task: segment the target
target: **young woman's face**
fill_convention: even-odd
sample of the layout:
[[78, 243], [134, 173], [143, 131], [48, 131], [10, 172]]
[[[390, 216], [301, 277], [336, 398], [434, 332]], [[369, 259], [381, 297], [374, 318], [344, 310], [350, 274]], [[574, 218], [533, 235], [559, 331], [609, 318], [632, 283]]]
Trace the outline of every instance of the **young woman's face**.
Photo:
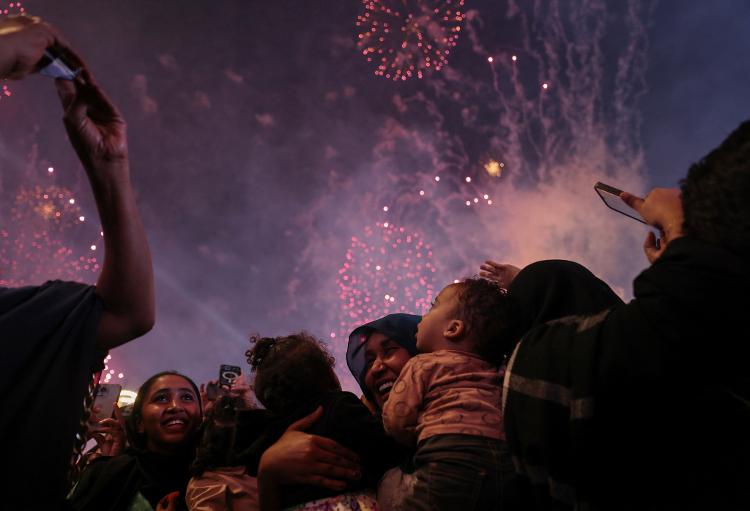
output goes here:
[[138, 432], [146, 435], [146, 446], [150, 451], [168, 454], [178, 450], [195, 435], [202, 419], [200, 407], [197, 396], [190, 382], [178, 375], [163, 375], [153, 382], [144, 397], [141, 413], [141, 417], [137, 425]]
[[402, 369], [411, 356], [407, 350], [381, 332], [373, 332], [366, 341], [365, 348], [366, 371], [364, 381], [365, 385], [373, 397], [377, 406], [381, 410], [388, 397], [393, 384], [398, 377]]

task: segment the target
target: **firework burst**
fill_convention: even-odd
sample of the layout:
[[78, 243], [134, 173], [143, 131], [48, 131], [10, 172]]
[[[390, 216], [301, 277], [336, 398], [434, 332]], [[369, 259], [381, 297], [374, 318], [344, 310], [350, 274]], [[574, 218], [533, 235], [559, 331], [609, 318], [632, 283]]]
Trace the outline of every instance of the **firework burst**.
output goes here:
[[373, 74], [397, 81], [404, 81], [412, 77], [423, 78], [426, 72], [433, 70], [438, 71], [447, 64], [451, 49], [456, 46], [464, 16], [462, 9], [465, 0], [363, 0], [364, 12], [357, 17], [356, 24], [359, 30], [357, 45], [368, 62], [372, 62], [377, 66]]
[[89, 281], [101, 269], [97, 257], [99, 238], [93, 235], [89, 237], [88, 250], [82, 250], [76, 247], [77, 243], [70, 243], [70, 237], [78, 237], [77, 230], [86, 220], [71, 191], [59, 186], [36, 186], [19, 188], [9, 215], [12, 220], [12, 225], [0, 230], [0, 286], [19, 286], [51, 279], [80, 280]]
[[[338, 271], [337, 284], [339, 292], [340, 308], [339, 337], [345, 338], [353, 328], [388, 314], [397, 312], [420, 313], [427, 309], [434, 293], [436, 268], [433, 263], [433, 255], [430, 245], [417, 233], [385, 222], [366, 227], [362, 236], [352, 236], [350, 246], [345, 253], [345, 260]], [[335, 338], [337, 333], [332, 332], [331, 336]]]

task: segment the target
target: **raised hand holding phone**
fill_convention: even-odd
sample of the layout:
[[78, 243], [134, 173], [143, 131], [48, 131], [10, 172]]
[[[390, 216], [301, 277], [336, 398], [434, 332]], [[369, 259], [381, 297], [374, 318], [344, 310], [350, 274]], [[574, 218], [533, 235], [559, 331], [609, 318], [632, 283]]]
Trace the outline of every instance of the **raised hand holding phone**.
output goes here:
[[684, 235], [683, 230], [684, 215], [682, 205], [680, 189], [655, 188], [648, 193], [644, 199], [626, 192], [621, 192], [621, 200], [640, 215], [646, 223], [658, 229], [660, 234], [660, 239], [657, 239], [653, 232], [649, 232], [644, 243], [644, 251], [648, 259], [652, 263], [658, 259], [671, 241]]

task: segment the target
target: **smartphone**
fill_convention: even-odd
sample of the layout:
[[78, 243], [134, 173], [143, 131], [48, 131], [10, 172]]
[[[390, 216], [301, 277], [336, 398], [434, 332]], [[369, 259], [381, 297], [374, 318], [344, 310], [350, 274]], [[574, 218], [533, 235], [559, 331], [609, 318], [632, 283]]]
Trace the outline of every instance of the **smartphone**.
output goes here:
[[96, 390], [96, 394], [93, 406], [98, 406], [100, 409], [96, 415], [96, 419], [99, 420], [112, 417], [114, 409], [114, 406], [117, 402], [123, 386], [116, 384], [99, 384]]
[[231, 387], [236, 379], [241, 375], [241, 368], [237, 366], [227, 365], [223, 364], [220, 366], [219, 377], [219, 385], [223, 387]]
[[54, 45], [49, 47], [45, 50], [44, 55], [40, 63], [40, 74], [46, 76], [53, 78], [59, 78], [67, 80], [74, 80], [81, 74], [81, 68], [73, 65], [64, 48], [58, 45]]
[[622, 214], [645, 224], [646, 223], [637, 212], [628, 206], [620, 197], [622, 190], [600, 182], [597, 182], [594, 187], [595, 190], [607, 207]]

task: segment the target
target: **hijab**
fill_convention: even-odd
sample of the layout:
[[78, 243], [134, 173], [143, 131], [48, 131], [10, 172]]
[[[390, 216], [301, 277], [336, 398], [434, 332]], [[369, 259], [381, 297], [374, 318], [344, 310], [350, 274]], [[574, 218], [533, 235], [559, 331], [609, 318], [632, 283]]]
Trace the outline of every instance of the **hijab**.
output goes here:
[[359, 384], [364, 395], [372, 402], [373, 397], [364, 384], [365, 376], [368, 368], [364, 348], [369, 337], [374, 332], [379, 332], [385, 335], [407, 351], [412, 358], [418, 353], [416, 345], [416, 337], [417, 325], [421, 320], [421, 316], [403, 313], [394, 313], [362, 325], [353, 330], [350, 335], [346, 354], [347, 364], [352, 374]]

